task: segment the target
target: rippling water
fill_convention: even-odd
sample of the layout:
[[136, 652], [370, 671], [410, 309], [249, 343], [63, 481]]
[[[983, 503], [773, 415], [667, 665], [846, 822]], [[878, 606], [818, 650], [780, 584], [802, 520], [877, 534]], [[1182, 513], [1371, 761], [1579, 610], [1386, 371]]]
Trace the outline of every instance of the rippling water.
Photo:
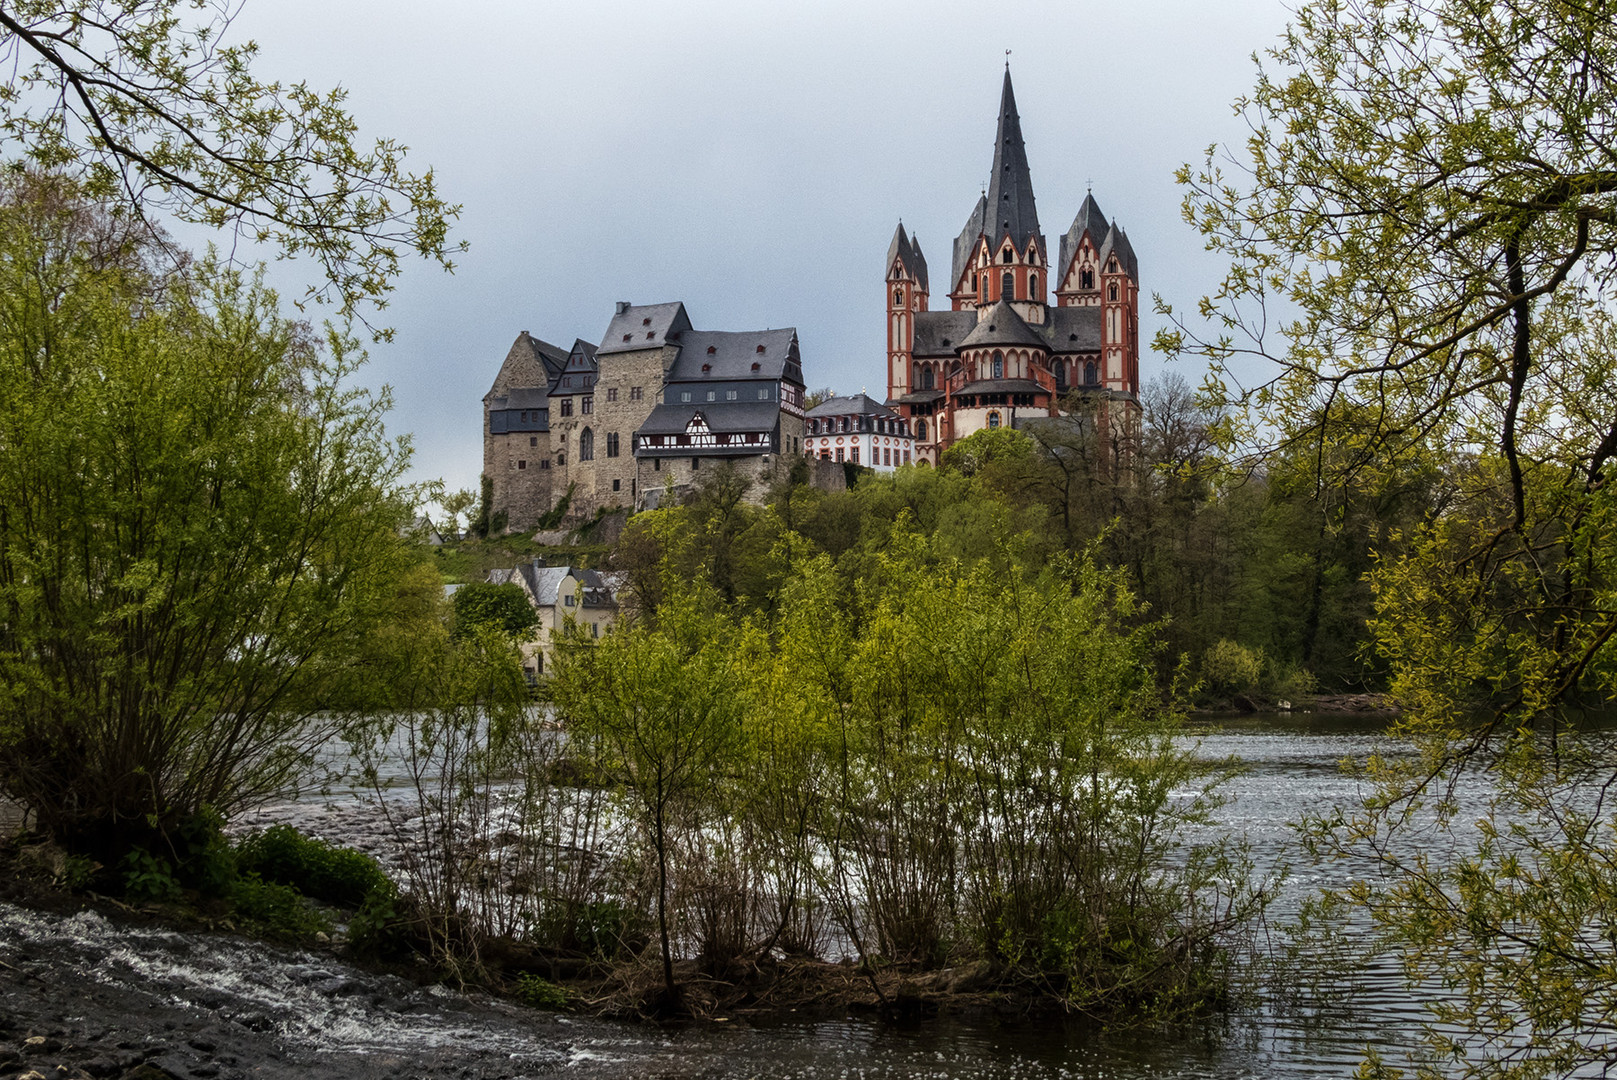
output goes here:
[[[1254, 1004], [1195, 1030], [1105, 1035], [1079, 1024], [1009, 1024], [944, 1020], [901, 1029], [860, 1019], [675, 1030], [557, 1017], [494, 1002], [477, 1002], [349, 971], [332, 960], [250, 942], [113, 927], [94, 915], [51, 918], [0, 906], [0, 951], [33, 948], [81, 965], [82, 977], [268, 1025], [291, 1046], [356, 1054], [431, 1054], [447, 1073], [463, 1054], [509, 1061], [512, 1076], [561, 1072], [588, 1076], [857, 1078], [900, 1077], [1152, 1078], [1282, 1078], [1350, 1075], [1367, 1043], [1397, 1056], [1415, 1043], [1421, 1007], [1388, 965], [1356, 973], [1345, 997], [1324, 1008]], [[1298, 862], [1289, 823], [1304, 811], [1354, 802], [1357, 788], [1337, 769], [1339, 760], [1398, 750], [1374, 719], [1300, 716], [1206, 723], [1198, 731], [1207, 757], [1236, 756], [1248, 764], [1227, 790], [1235, 799], [1220, 812], [1221, 827], [1249, 838], [1262, 867]], [[340, 842], [378, 850], [383, 842], [375, 813], [349, 792], [268, 806], [259, 821], [289, 820]], [[1281, 917], [1332, 871], [1296, 865], [1278, 905]]]

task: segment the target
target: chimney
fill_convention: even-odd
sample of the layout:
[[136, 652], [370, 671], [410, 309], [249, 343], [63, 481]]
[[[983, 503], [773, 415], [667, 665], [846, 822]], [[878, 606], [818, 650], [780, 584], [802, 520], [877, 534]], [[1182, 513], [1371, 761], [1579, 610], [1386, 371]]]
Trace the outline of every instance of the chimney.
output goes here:
[[630, 301], [620, 301], [622, 300], [616, 302], [616, 315], [622, 315], [632, 306]]

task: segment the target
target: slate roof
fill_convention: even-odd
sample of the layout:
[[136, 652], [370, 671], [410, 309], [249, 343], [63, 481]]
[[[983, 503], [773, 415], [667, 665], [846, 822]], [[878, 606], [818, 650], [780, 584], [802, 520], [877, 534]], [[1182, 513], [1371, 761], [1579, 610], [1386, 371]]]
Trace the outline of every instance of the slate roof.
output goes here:
[[[739, 332], [685, 330], [680, 339], [681, 351], [667, 377], [667, 382], [696, 382], [726, 380], [785, 380], [799, 385], [803, 382], [797, 352], [796, 332], [794, 328], [783, 328], [778, 330]], [[704, 364], [711, 370], [703, 372]]]
[[1083, 307], [1052, 307], [1047, 310], [1048, 322], [1038, 328], [1052, 353], [1099, 352], [1103, 343], [1102, 309], [1097, 306]]
[[960, 344], [972, 331], [978, 322], [976, 312], [972, 310], [959, 311], [922, 311], [915, 313], [913, 355], [917, 358], [950, 357], [957, 355]]
[[988, 234], [995, 247], [1008, 234], [1019, 252], [1026, 252], [1030, 244], [1036, 242], [1042, 253], [1045, 242], [1040, 232], [1030, 175], [1008, 66], [1004, 78], [992, 173], [986, 197]]
[[[636, 430], [636, 434], [683, 434], [694, 416], [700, 413], [712, 432], [772, 432], [779, 422], [780, 408], [777, 402], [739, 402], [722, 402], [663, 403], [656, 406], [646, 421]], [[704, 450], [724, 451], [724, 448], [680, 447], [682, 453]]]
[[1060, 241], [1057, 268], [1060, 282], [1064, 282], [1071, 268], [1071, 264], [1081, 245], [1083, 235], [1087, 232], [1091, 237], [1094, 246], [1099, 253], [1109, 229], [1108, 222], [1091, 194], [1087, 194], [1070, 228]]
[[564, 581], [571, 575], [583, 588], [582, 606], [588, 608], [616, 607], [612, 588], [599, 571], [568, 566], [543, 566], [533, 562], [525, 562], [511, 569], [497, 569], [489, 571], [487, 579], [491, 584], [522, 583], [538, 606], [553, 607], [562, 601], [560, 590]]
[[945, 392], [940, 389], [931, 389], [912, 392], [890, 400], [888, 404], [924, 404], [937, 401], [945, 397]]
[[1109, 254], [1116, 253], [1123, 268], [1132, 279], [1138, 280], [1138, 268], [1135, 254], [1125, 232], [1114, 221], [1100, 246], [1100, 260], [1103, 266]]
[[976, 245], [981, 235], [987, 231], [987, 198], [985, 192], [979, 199], [968, 218], [966, 224], [953, 244], [953, 275], [950, 289], [957, 289], [966, 270], [975, 255]]
[[548, 404], [548, 393], [544, 387], [514, 387], [502, 398], [491, 399], [491, 409], [529, 409], [534, 407], [545, 408]]
[[1034, 380], [1014, 379], [989, 379], [966, 383], [956, 394], [1023, 393], [1048, 393], [1046, 389]]
[[691, 325], [682, 303], [677, 301], [650, 305], [620, 304], [601, 340], [598, 352], [604, 354], [660, 347], [671, 340], [677, 344]]
[[514, 387], [544, 387], [566, 364], [568, 355], [566, 351], [522, 331], [514, 341], [485, 399], [490, 400]]
[[916, 281], [923, 292], [929, 292], [926, 264], [917, 240], [906, 233], [901, 222], [889, 247], [885, 272], [890, 273], [895, 262], [900, 263], [912, 279]]
[[883, 405], [862, 393], [857, 395], [839, 396], [833, 397], [805, 413], [806, 418], [813, 419], [836, 416], [873, 415], [894, 419], [898, 415]]
[[1008, 301], [1002, 299], [992, 306], [978, 321], [976, 326], [960, 344], [961, 349], [1002, 345], [1029, 345], [1044, 349], [1049, 349], [1049, 342], [1025, 322]]

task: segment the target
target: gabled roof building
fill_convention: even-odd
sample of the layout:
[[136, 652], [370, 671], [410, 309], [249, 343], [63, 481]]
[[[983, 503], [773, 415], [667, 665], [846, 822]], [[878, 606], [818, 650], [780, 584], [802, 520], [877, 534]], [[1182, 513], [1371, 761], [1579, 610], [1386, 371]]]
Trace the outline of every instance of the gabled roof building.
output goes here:
[[1125, 231], [1105, 218], [1092, 194], [1087, 193], [1070, 228], [1061, 236], [1053, 262], [1041, 229], [1009, 69], [1003, 83], [990, 181], [953, 244], [947, 310], [931, 311], [929, 273], [919, 241], [900, 224], [889, 248], [886, 268], [888, 404], [909, 423], [917, 461], [934, 464], [943, 449], [976, 431], [1062, 413], [1078, 397], [1087, 399], [1116, 439], [1137, 428], [1139, 411], [1138, 264]]
[[695, 330], [682, 302], [641, 305], [619, 302], [599, 346], [579, 340], [567, 351], [521, 332], [484, 399], [484, 472], [491, 486], [490, 508], [510, 529], [527, 530], [566, 499], [563, 517], [571, 521], [590, 516], [599, 508], [633, 508], [653, 503], [664, 490], [688, 487], [704, 468], [729, 461], [760, 486], [779, 472], [781, 456], [802, 454], [804, 380], [797, 336], [793, 329], [732, 332]]
[[885, 472], [912, 463], [913, 441], [905, 420], [895, 411], [862, 394], [829, 398], [806, 413], [805, 452], [811, 457], [826, 461], [861, 465]]

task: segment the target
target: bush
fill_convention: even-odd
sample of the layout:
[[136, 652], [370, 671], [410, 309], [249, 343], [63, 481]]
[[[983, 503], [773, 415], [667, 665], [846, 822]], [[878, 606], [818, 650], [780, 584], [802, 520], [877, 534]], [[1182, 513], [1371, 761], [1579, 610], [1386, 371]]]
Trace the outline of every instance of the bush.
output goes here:
[[320, 912], [309, 905], [303, 895], [295, 887], [265, 881], [254, 874], [237, 879], [231, 890], [232, 909], [243, 928], [266, 936], [292, 940], [303, 940], [332, 929], [329, 920]]
[[240, 873], [257, 875], [266, 881], [295, 887], [305, 895], [344, 908], [359, 909], [376, 890], [392, 891], [392, 882], [373, 858], [355, 850], [334, 845], [305, 835], [289, 825], [279, 824], [244, 838], [236, 848], [236, 863]]
[[1254, 692], [1262, 676], [1263, 660], [1261, 651], [1255, 652], [1227, 639], [1223, 639], [1206, 649], [1202, 661], [1202, 673], [1206, 690], [1214, 696], [1224, 698]]
[[518, 979], [515, 992], [517, 999], [530, 1007], [557, 1010], [566, 1008], [570, 1001], [570, 995], [565, 989], [530, 972], [524, 972]]

